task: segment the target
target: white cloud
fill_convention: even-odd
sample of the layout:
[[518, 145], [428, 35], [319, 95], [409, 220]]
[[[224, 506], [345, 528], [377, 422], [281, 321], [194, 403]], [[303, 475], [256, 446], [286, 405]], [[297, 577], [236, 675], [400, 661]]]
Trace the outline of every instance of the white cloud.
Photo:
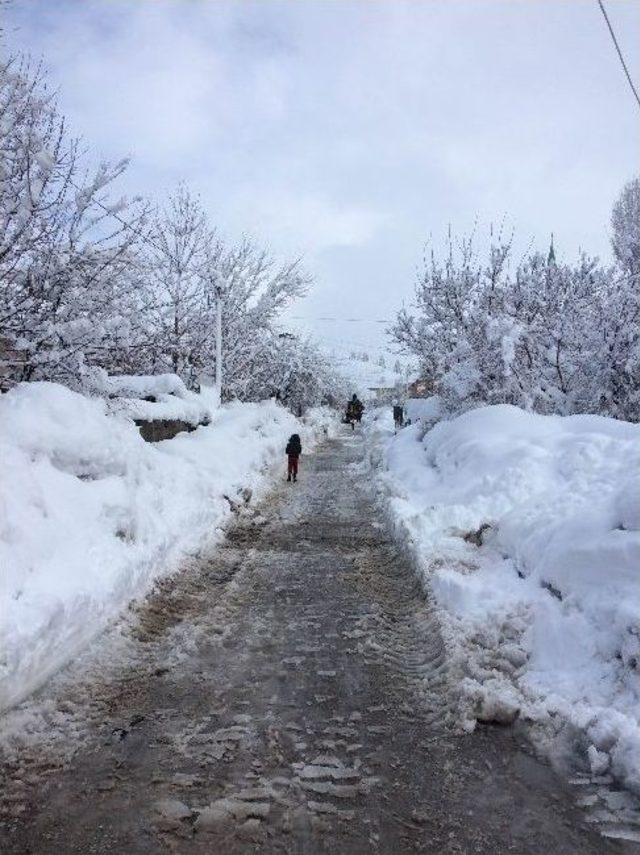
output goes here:
[[252, 201], [247, 200], [246, 206], [236, 200], [234, 206], [246, 219], [249, 230], [265, 236], [271, 235], [280, 242], [286, 242], [298, 251], [311, 255], [333, 247], [360, 246], [372, 240], [388, 218], [383, 213], [351, 206], [316, 195], [301, 193], [284, 194], [276, 192], [272, 194], [268, 192], [252, 194]]

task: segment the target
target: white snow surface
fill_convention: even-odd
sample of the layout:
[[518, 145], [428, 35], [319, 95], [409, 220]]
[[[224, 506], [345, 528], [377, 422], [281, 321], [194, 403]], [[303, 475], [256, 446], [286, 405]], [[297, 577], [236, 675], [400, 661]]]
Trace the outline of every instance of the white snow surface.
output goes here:
[[91, 641], [131, 600], [144, 594], [156, 578], [177, 569], [181, 560], [218, 540], [231, 509], [225, 495], [241, 504], [249, 489], [255, 495], [272, 483], [277, 463], [284, 467], [284, 448], [291, 432], [301, 434], [304, 453], [332, 424], [334, 417], [326, 410], [311, 410], [302, 422], [276, 403], [232, 404], [214, 410], [211, 424], [159, 444], [145, 444], [131, 420], [109, 412], [106, 400], [89, 398], [53, 383], [20, 384], [0, 398], [0, 456], [3, 463], [0, 502], [0, 710], [21, 701]]
[[[219, 396], [216, 388], [203, 386], [199, 394], [189, 390], [178, 375], [168, 373], [157, 375], [108, 375], [104, 369], [92, 368], [86, 372], [84, 380], [85, 390], [92, 394], [100, 395], [108, 401], [108, 410], [112, 413], [119, 413], [133, 419], [146, 421], [163, 420], [180, 420], [194, 426], [207, 423], [219, 405]], [[144, 400], [151, 397], [156, 400]]]
[[177, 375], [169, 373], [157, 375], [108, 375], [102, 370], [100, 374], [102, 381], [102, 388], [105, 392], [132, 397], [142, 397], [161, 394], [172, 394], [181, 398], [187, 398], [189, 393], [183, 381]]
[[201, 393], [187, 392], [187, 398], [177, 397], [172, 394], [158, 393], [154, 402], [134, 398], [120, 397], [107, 400], [108, 411], [115, 414], [121, 414], [132, 419], [143, 421], [176, 420], [182, 421], [194, 426], [208, 423], [212, 417], [213, 412], [217, 407], [217, 394], [212, 389], [210, 395]]
[[[463, 693], [463, 724], [473, 728], [476, 719], [509, 721], [517, 714], [536, 723], [540, 743], [555, 760], [568, 751], [595, 774], [607, 771], [631, 789], [640, 793], [640, 426], [597, 416], [540, 416], [506, 405], [475, 409], [450, 421], [442, 421], [425, 434], [419, 424], [403, 429], [394, 438], [391, 414], [386, 409], [368, 415], [366, 429], [372, 464], [378, 467], [380, 487], [398, 534], [411, 549], [419, 569], [435, 595], [445, 638]], [[476, 542], [463, 539], [484, 525], [490, 526]]]

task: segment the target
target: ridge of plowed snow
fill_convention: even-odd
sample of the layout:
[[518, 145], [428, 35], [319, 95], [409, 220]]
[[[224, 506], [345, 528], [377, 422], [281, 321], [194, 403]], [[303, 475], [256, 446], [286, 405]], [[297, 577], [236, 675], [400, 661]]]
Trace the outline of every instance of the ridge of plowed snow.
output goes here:
[[41, 684], [96, 636], [132, 599], [146, 592], [154, 579], [177, 568], [179, 559], [219, 537], [231, 504], [247, 490], [258, 491], [272, 482], [272, 465], [283, 460], [287, 437], [293, 432], [301, 433], [304, 447], [331, 421], [326, 412], [312, 410], [304, 424], [273, 402], [254, 404], [234, 403], [214, 411], [212, 424], [153, 446], [144, 442], [131, 420], [108, 412], [108, 404], [100, 399], [90, 399], [51, 382], [19, 385], [0, 398], [0, 450], [4, 469], [0, 485], [0, 563], [3, 569], [0, 596], [0, 709], [18, 702]]
[[472, 727], [476, 719], [508, 720], [517, 714], [537, 722], [550, 755], [564, 750], [563, 740], [572, 730], [582, 761], [598, 774], [610, 770], [618, 780], [640, 793], [640, 425], [589, 415], [563, 417], [535, 415], [507, 405], [478, 408], [452, 420], [440, 422], [422, 437], [420, 426], [408, 427], [393, 438], [390, 411], [380, 411], [369, 419], [367, 429], [373, 463], [380, 465], [380, 481], [393, 524], [414, 552], [418, 565], [436, 595], [450, 652], [458, 665], [467, 702], [467, 726]]

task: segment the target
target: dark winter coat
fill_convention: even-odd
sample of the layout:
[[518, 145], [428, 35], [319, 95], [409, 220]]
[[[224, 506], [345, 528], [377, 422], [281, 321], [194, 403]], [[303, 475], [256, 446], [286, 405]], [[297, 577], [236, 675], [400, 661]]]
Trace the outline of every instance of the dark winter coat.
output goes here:
[[293, 434], [290, 438], [286, 447], [286, 454], [290, 456], [299, 456], [302, 451], [301, 442], [300, 438], [298, 434]]

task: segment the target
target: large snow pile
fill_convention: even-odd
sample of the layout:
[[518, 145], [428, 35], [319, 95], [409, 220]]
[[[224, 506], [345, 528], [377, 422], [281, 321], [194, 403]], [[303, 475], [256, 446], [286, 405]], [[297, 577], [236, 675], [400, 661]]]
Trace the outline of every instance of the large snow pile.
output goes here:
[[102, 368], [95, 372], [96, 378], [100, 378], [100, 384], [103, 391], [111, 394], [142, 398], [150, 396], [168, 395], [170, 394], [180, 398], [186, 397], [188, 393], [186, 386], [179, 376], [175, 374], [143, 375], [108, 375]]
[[274, 403], [228, 405], [217, 410], [210, 425], [151, 446], [143, 441], [131, 420], [108, 413], [106, 401], [86, 398], [54, 383], [21, 384], [0, 398], [0, 455], [3, 467], [0, 485], [0, 708], [13, 704], [31, 692], [97, 634], [131, 599], [145, 592], [154, 578], [175, 569], [181, 557], [218, 538], [231, 506], [225, 495], [233, 501], [247, 489], [258, 490], [270, 483], [273, 465], [284, 461], [284, 447], [291, 432], [300, 432], [306, 448], [327, 425], [326, 411], [311, 411], [305, 425]]
[[134, 419], [143, 421], [166, 420], [180, 420], [194, 426], [208, 423], [219, 403], [219, 395], [214, 387], [203, 387], [200, 394], [190, 391], [185, 385], [181, 378], [174, 374], [146, 375], [109, 375], [103, 369], [93, 368], [85, 375], [84, 382], [87, 392], [105, 397], [110, 412], [122, 414]]
[[420, 426], [410, 426], [393, 438], [389, 413], [370, 418], [369, 432], [394, 523], [410, 545], [439, 605], [445, 637], [460, 676], [467, 726], [472, 727], [476, 719], [510, 721], [516, 714], [534, 721], [549, 753], [576, 749], [595, 774], [609, 769], [616, 778], [640, 792], [640, 426], [596, 416], [537, 416], [507, 405], [472, 410], [454, 420], [440, 422], [421, 439]]

